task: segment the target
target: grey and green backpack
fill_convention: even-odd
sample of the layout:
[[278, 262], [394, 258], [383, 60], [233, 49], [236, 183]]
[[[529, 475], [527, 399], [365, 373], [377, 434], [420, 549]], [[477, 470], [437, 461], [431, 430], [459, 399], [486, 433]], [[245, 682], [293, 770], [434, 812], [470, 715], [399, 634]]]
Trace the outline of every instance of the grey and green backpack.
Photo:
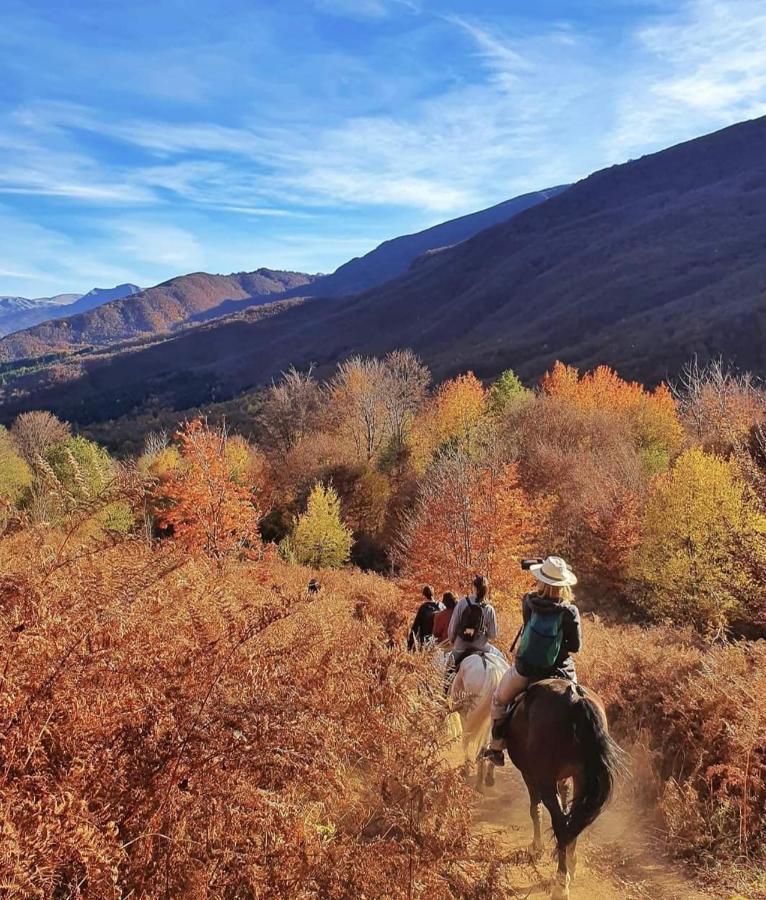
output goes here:
[[530, 619], [524, 629], [521, 637], [517, 656], [529, 667], [539, 670], [553, 669], [558, 659], [563, 641], [563, 609], [543, 612], [533, 609]]

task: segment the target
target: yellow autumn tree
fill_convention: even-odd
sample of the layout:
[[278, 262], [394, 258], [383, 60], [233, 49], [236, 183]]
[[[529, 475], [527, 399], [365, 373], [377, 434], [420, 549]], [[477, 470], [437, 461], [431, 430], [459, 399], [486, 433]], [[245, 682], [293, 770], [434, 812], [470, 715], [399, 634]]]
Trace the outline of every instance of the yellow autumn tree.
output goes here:
[[339, 567], [348, 561], [353, 540], [351, 530], [342, 522], [339, 497], [334, 489], [317, 481], [309, 494], [306, 511], [295, 519], [293, 530], [282, 544], [283, 555], [299, 563], [317, 568], [326, 568]]
[[755, 559], [763, 560], [766, 519], [759, 513], [734, 463], [696, 448], [683, 452], [670, 470], [657, 478], [645, 508], [642, 523], [642, 539], [633, 559], [632, 574], [637, 583], [636, 600], [652, 615], [690, 623], [702, 629], [720, 630], [736, 613], [753, 589], [752, 564]]
[[439, 449], [447, 448], [471, 455], [476, 451], [488, 409], [487, 392], [474, 373], [470, 372], [443, 383], [414, 423], [411, 437], [412, 459], [417, 470], [423, 471]]
[[32, 471], [22, 456], [18, 453], [9, 433], [5, 426], [0, 426], [0, 499], [12, 504], [17, 504], [32, 483]]

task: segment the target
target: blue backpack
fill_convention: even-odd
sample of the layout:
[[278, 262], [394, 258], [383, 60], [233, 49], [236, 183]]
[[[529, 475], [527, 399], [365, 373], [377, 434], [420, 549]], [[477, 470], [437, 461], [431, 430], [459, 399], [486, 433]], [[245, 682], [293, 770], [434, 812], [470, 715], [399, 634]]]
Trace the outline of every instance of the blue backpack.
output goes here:
[[525, 627], [521, 637], [518, 653], [518, 657], [530, 667], [539, 670], [553, 669], [559, 656], [563, 641], [563, 610], [555, 610], [548, 612], [533, 610], [530, 619]]

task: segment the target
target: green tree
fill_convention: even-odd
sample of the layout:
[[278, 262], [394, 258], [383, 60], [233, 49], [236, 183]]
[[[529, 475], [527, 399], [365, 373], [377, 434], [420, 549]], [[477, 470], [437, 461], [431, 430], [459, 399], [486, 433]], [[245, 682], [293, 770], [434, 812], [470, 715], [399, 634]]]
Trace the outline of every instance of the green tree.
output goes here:
[[340, 566], [348, 561], [353, 540], [351, 530], [343, 523], [340, 513], [340, 500], [334, 489], [316, 482], [310, 493], [305, 513], [296, 518], [292, 532], [283, 544], [283, 554], [299, 563], [319, 568]]
[[501, 415], [512, 402], [529, 397], [531, 393], [512, 370], [508, 369], [504, 371], [490, 387], [487, 399], [489, 410], [496, 415]]
[[638, 583], [637, 599], [651, 615], [689, 622], [701, 628], [721, 629], [741, 607], [755, 588], [752, 575], [753, 565], [763, 561], [766, 520], [758, 511], [734, 462], [695, 448], [682, 453], [671, 469], [657, 478], [643, 514], [641, 543], [634, 557], [632, 572]]

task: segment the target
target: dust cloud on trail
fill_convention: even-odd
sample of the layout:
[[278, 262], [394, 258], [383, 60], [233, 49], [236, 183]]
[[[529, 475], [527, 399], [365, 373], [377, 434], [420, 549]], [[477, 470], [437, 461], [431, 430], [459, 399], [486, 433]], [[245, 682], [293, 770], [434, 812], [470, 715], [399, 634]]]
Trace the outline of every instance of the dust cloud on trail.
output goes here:
[[[571, 887], [571, 900], [706, 900], [711, 900], [712, 895], [701, 892], [669, 861], [663, 858], [645, 837], [639, 818], [632, 815], [628, 804], [616, 797], [593, 826], [578, 841], [578, 860], [577, 876]], [[517, 771], [506, 762], [506, 768], [496, 770], [496, 784], [477, 799], [474, 810], [475, 830], [477, 834], [493, 834], [509, 852], [523, 854], [531, 844], [532, 832], [526, 787]], [[522, 866], [511, 874], [508, 896], [541, 900], [550, 896], [551, 881], [555, 873], [554, 846], [549, 817], [544, 810], [543, 817], [546, 851], [532, 869]]]

